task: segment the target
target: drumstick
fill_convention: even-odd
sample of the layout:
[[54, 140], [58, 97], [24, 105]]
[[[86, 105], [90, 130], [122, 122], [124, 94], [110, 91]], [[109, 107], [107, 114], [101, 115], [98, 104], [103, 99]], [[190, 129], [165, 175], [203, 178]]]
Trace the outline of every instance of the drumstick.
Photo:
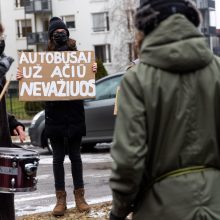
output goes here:
[[9, 85], [10, 82], [11, 81], [7, 80], [0, 95], [0, 102], [2, 98], [3, 97]]
[[3, 97], [8, 87], [13, 75], [13, 74], [12, 72], [9, 76], [8, 80], [6, 80], [6, 82], [0, 95], [0, 102]]

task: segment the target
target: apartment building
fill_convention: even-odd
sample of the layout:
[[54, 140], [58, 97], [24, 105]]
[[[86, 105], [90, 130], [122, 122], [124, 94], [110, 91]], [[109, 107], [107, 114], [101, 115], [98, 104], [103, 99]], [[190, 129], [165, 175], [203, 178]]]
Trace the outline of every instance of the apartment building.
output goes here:
[[[47, 32], [49, 23], [49, 19], [53, 16], [61, 17], [69, 29], [70, 33], [70, 37], [76, 39], [78, 50], [94, 50], [97, 58], [102, 60], [109, 74], [123, 70], [129, 62], [138, 56], [134, 48], [134, 34], [135, 32], [133, 24], [134, 11], [138, 5], [139, 0], [60, 0], [0, 0], [0, 21], [5, 25], [6, 43], [6, 54], [15, 58], [15, 62], [10, 70], [8, 76], [12, 74], [14, 79], [18, 64], [17, 59], [17, 55], [19, 51], [45, 51], [48, 39]], [[215, 0], [194, 0], [202, 13], [203, 19], [201, 30], [207, 38], [207, 41], [212, 49], [217, 47], [215, 38], [216, 32], [216, 28], [212, 21], [215, 11]]]
[[220, 55], [220, 29], [217, 29], [217, 36], [215, 40], [215, 44], [218, 45], [214, 47], [214, 51], [216, 55], [217, 54], [219, 57]]
[[207, 39], [207, 41], [210, 47], [214, 52], [215, 50], [214, 48], [218, 46], [219, 45], [216, 45], [216, 10], [215, 0], [194, 0], [196, 3], [197, 7], [200, 11], [202, 15], [202, 22], [200, 27], [201, 29], [201, 31]]
[[[57, 16], [63, 19], [70, 31], [70, 36], [76, 40], [78, 50], [94, 50], [97, 58], [102, 60], [109, 74], [123, 70], [130, 60], [136, 59], [136, 55], [133, 46], [134, 35], [133, 24], [133, 16], [137, 0], [120, 0], [116, 1], [112, 0], [31, 0], [0, 0], [0, 19], [5, 27], [6, 41], [6, 54], [15, 58], [15, 62], [10, 70], [9, 75], [16, 72], [17, 64], [17, 53], [20, 51], [45, 51], [48, 39], [47, 32], [49, 23], [49, 19], [53, 16]], [[13, 79], [15, 78], [15, 74], [13, 74]]]

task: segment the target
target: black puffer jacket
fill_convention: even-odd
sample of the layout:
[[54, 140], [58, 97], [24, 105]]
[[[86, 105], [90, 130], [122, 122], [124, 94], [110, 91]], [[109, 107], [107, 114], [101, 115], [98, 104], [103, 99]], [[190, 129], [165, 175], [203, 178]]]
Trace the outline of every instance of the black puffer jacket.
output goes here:
[[[7, 114], [6, 109], [6, 104], [5, 97], [4, 95], [0, 101], [0, 147], [11, 147], [12, 145], [9, 127]], [[10, 67], [14, 60], [12, 59], [14, 58], [9, 57], [4, 54], [0, 55], [0, 95], [6, 83], [6, 79], [5, 76]]]
[[[68, 101], [54, 101], [46, 102], [45, 109], [45, 132], [46, 136], [50, 138], [53, 137], [64, 137], [85, 136], [86, 132], [85, 117], [83, 100], [70, 100]], [[66, 45], [56, 48], [56, 51], [76, 51], [77, 49], [76, 47], [71, 49]]]
[[45, 128], [46, 136], [49, 137], [65, 137], [84, 136], [86, 133], [85, 118], [83, 101], [81, 100], [75, 100], [73, 101], [56, 101], [46, 102], [45, 111]]

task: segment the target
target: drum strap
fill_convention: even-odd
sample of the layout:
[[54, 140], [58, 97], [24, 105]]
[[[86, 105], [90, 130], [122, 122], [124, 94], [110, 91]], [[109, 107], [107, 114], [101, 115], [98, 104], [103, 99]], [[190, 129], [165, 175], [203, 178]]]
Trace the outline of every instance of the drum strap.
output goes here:
[[142, 181], [142, 185], [140, 187], [141, 190], [139, 192], [134, 203], [134, 209], [137, 209], [143, 199], [143, 194], [148, 190], [153, 187], [154, 184], [159, 182], [165, 179], [172, 177], [177, 177], [186, 174], [196, 173], [208, 170], [220, 170], [214, 167], [208, 167], [204, 165], [200, 165], [202, 166], [194, 166], [183, 168], [177, 169], [166, 173], [161, 175], [162, 176], [157, 177], [151, 181], [148, 182], [147, 187], [145, 181]]
[[215, 170], [217, 169], [213, 167], [209, 167], [202, 165], [200, 166], [194, 166], [185, 168], [177, 169], [173, 171], [168, 172], [154, 179], [152, 184], [151, 187], [154, 183], [159, 182], [167, 178], [171, 177], [175, 177], [180, 176], [186, 174], [194, 173], [203, 171], [208, 170]]

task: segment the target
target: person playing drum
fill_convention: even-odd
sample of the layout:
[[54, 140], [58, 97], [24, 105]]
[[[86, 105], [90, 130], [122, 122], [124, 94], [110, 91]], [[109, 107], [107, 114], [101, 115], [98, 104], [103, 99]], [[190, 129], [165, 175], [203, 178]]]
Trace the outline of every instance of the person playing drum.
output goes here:
[[14, 60], [13, 58], [4, 54], [5, 44], [5, 40], [4, 29], [1, 23], [0, 26], [0, 98], [0, 147], [10, 147], [14, 146], [12, 144], [11, 135], [18, 135], [22, 143], [25, 139], [25, 131], [24, 133], [25, 128], [23, 124], [17, 121], [14, 116], [7, 113], [6, 110], [6, 103], [4, 94], [4, 88], [6, 84], [6, 78], [5, 76]]

